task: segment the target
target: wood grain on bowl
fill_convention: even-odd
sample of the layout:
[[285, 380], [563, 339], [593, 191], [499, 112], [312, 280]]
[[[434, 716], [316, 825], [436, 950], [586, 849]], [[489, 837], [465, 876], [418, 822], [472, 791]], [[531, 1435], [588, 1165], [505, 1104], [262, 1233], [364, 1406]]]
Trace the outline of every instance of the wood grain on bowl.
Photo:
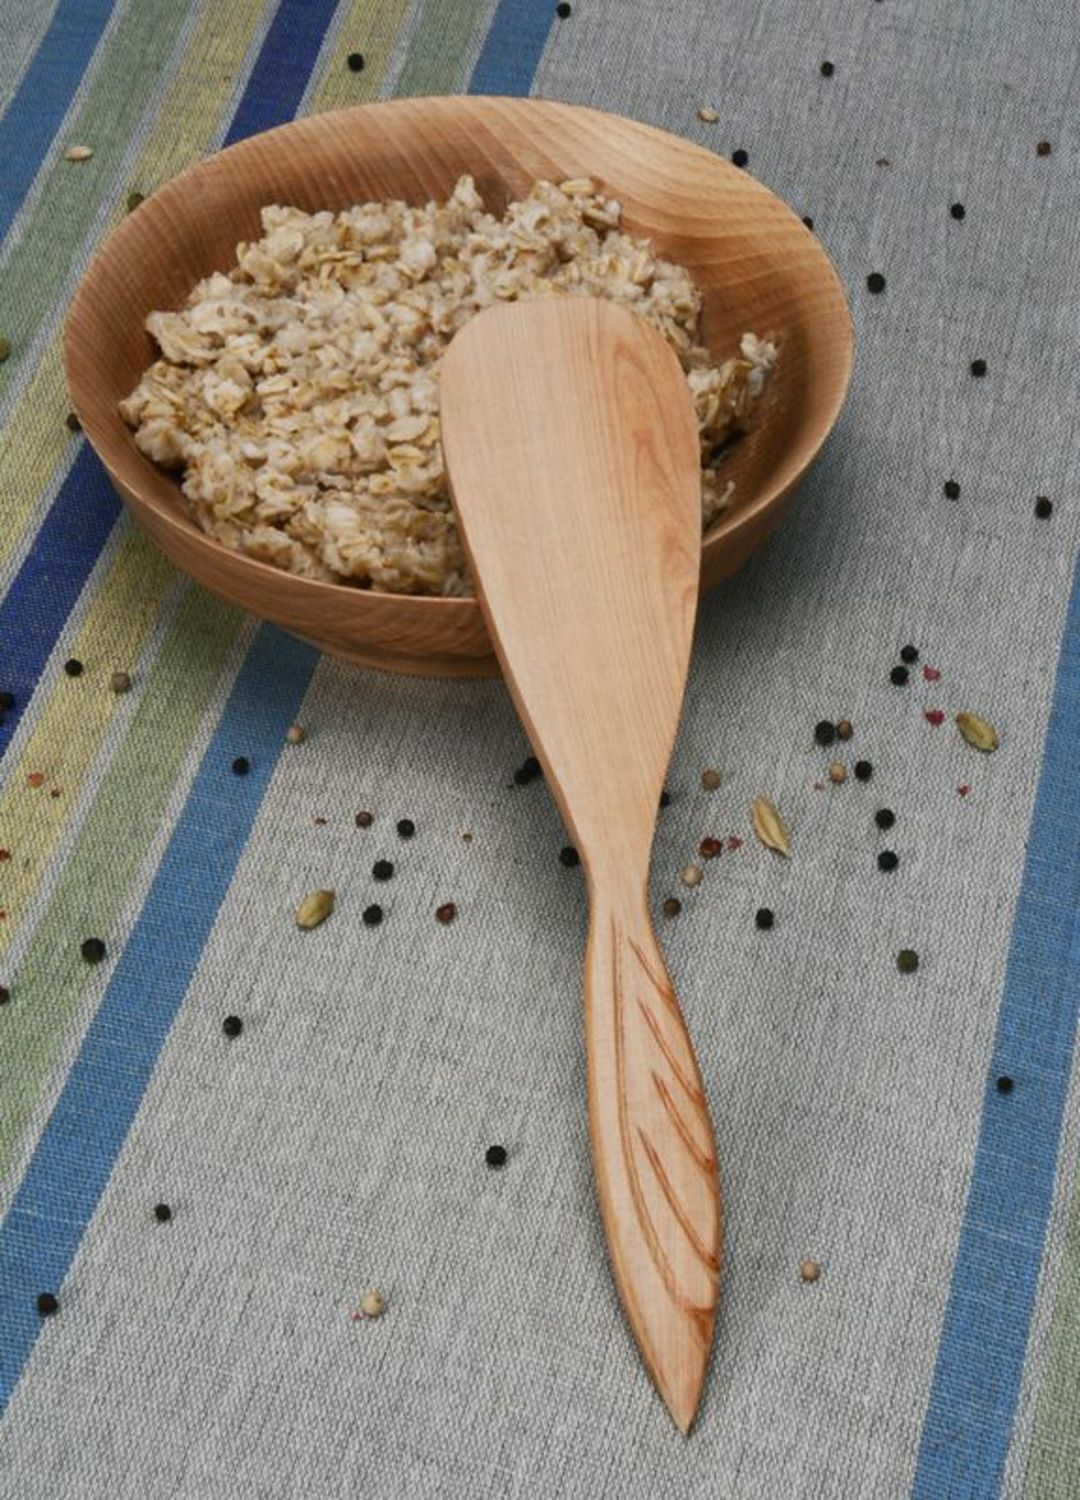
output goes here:
[[724, 462], [736, 486], [734, 502], [703, 538], [701, 583], [708, 587], [740, 566], [779, 524], [802, 476], [836, 420], [846, 390], [852, 355], [851, 325], [840, 283], [822, 247], [793, 212], [751, 177], [702, 148], [642, 124], [581, 107], [545, 101], [478, 97], [405, 99], [295, 121], [230, 147], [163, 186], [118, 227], [90, 267], [73, 301], [65, 333], [65, 362], [74, 411], [126, 503], [171, 559], [206, 587], [334, 654], [386, 669], [437, 675], [490, 675], [499, 670], [476, 601], [389, 595], [304, 579], [230, 551], [201, 531], [187, 513], [177, 480], [141, 454], [117, 409], [157, 352], [143, 326], [149, 311], [179, 306], [198, 279], [233, 264], [237, 242], [258, 237], [260, 207], [277, 201], [314, 211], [393, 197], [418, 202], [447, 196], [460, 173], [470, 172], [493, 209], [526, 192], [536, 179], [592, 176], [621, 201], [627, 231], [651, 237], [659, 253], [685, 266], [705, 295], [705, 339], [719, 356], [731, 352], [733, 331], [750, 329], [779, 343], [779, 360], [754, 415], [752, 431]]

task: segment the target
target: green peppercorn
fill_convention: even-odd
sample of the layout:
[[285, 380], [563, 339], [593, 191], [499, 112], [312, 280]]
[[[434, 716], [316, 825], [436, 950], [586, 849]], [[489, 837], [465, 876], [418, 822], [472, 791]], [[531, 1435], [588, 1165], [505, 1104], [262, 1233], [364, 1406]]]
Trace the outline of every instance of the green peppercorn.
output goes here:
[[910, 973], [916, 971], [919, 966], [919, 958], [916, 950], [904, 949], [897, 956], [897, 966], [901, 973]]

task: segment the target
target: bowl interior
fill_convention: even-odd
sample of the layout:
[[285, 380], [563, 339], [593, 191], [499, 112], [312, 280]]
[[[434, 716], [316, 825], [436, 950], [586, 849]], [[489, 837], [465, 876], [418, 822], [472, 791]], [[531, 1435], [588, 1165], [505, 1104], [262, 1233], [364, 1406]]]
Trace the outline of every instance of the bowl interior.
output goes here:
[[[745, 329], [777, 340], [782, 352], [749, 435], [723, 461], [736, 486], [735, 506], [709, 531], [705, 551], [721, 547], [792, 488], [826, 435], [842, 403], [851, 361], [851, 323], [838, 279], [819, 243], [791, 210], [744, 171], [683, 140], [635, 122], [583, 108], [543, 101], [484, 98], [432, 98], [395, 101], [305, 119], [249, 139], [197, 165], [153, 194], [112, 235], [79, 288], [68, 323], [65, 356], [74, 409], [114, 480], [159, 537], [182, 530], [188, 548], [223, 551], [188, 519], [177, 481], [141, 455], [116, 408], [157, 352], [142, 325], [149, 311], [179, 306], [198, 278], [233, 264], [237, 242], [260, 235], [260, 207], [279, 201], [312, 210], [342, 208], [366, 199], [402, 198], [415, 204], [448, 194], [460, 173], [471, 172], [490, 207], [498, 208], [539, 179], [590, 175], [621, 201], [628, 230], [649, 236], [662, 254], [686, 266], [705, 295], [705, 340], [718, 356], [732, 352]], [[307, 580], [290, 580], [310, 591], [338, 593], [357, 602], [372, 595]], [[237, 558], [245, 568], [280, 577], [264, 565]], [[455, 601], [425, 600], [429, 609], [452, 610]]]

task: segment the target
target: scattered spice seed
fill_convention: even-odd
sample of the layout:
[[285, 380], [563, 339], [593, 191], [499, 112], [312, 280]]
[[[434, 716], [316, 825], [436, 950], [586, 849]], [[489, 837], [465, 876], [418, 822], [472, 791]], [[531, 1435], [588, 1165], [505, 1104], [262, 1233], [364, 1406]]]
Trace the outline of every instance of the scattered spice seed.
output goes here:
[[875, 822], [878, 828], [882, 830], [889, 830], [894, 826], [896, 819], [895, 814], [890, 808], [881, 808], [875, 814]]
[[0, 711], [6, 711], [14, 708], [16, 701], [15, 694], [8, 690], [4, 690], [0, 692]]
[[890, 674], [890, 682], [896, 686], [903, 686], [907, 684], [909, 677], [908, 669], [900, 664], [892, 668]]
[[845, 764], [838, 761], [833, 761], [828, 768], [828, 776], [830, 781], [835, 784], [841, 784], [845, 782], [847, 775], [847, 770]]
[[248, 758], [243, 756], [238, 756], [232, 762], [231, 768], [234, 774], [238, 776], [243, 776], [247, 775], [250, 769], [250, 762]]
[[296, 912], [296, 924], [303, 929], [312, 929], [322, 924], [333, 912], [335, 900], [335, 891], [326, 889], [316, 889], [307, 895], [300, 904]]
[[984, 718], [972, 713], [964, 712], [956, 715], [956, 722], [961, 734], [966, 741], [978, 750], [988, 753], [998, 749], [999, 741], [996, 731]]
[[814, 222], [812, 218], [808, 216], [804, 216], [802, 219], [803, 224], [808, 230], [812, 232], [814, 228]]
[[879, 869], [885, 872], [890, 872], [896, 869], [899, 863], [899, 857], [893, 850], [883, 850], [878, 854], [877, 861]]
[[723, 841], [714, 837], [704, 837], [699, 844], [699, 853], [703, 859], [711, 859], [719, 855], [723, 849]]
[[822, 76], [827, 78], [833, 76], [835, 70], [834, 65], [831, 61], [826, 60], [821, 63], [820, 68], [820, 72]]
[[461, 836], [462, 841], [469, 843], [473, 841], [473, 834], [469, 831], [463, 831]]
[[959, 483], [954, 480], [949, 480], [944, 483], [943, 489], [946, 499], [955, 500], [959, 499], [961, 491]]
[[155, 1219], [159, 1222], [165, 1223], [170, 1221], [172, 1217], [172, 1209], [167, 1203], [159, 1203], [155, 1205], [153, 1212]]
[[321, 827], [327, 825], [327, 818], [320, 816], [314, 816], [312, 820], [314, 826]]
[[568, 0], [561, 0], [556, 6], [556, 14], [559, 19], [566, 19], [570, 17], [572, 13], [572, 7]]
[[410, 839], [415, 833], [415, 825], [413, 821], [407, 818], [397, 821], [396, 830], [399, 836], [403, 839]]
[[810, 1284], [814, 1283], [820, 1278], [821, 1270], [819, 1263], [810, 1259], [805, 1259], [800, 1263], [799, 1272], [800, 1280], [804, 1283]]
[[901, 648], [900, 655], [901, 661], [909, 665], [913, 664], [919, 660], [919, 652], [917, 647], [911, 643]]
[[763, 930], [768, 930], [772, 928], [775, 920], [774, 913], [771, 909], [763, 907], [757, 910], [755, 914], [755, 923], [758, 929]]
[[1036, 146], [1036, 153], [1041, 157], [1045, 157], [1051, 155], [1052, 147], [1049, 141], [1044, 139], [1039, 141]]
[[82, 432], [82, 426], [77, 414], [73, 412], [69, 412], [65, 419], [65, 425], [68, 431], [74, 434]]
[[307, 737], [306, 730], [298, 723], [293, 723], [288, 727], [285, 737], [288, 743], [298, 745], [305, 742]]
[[136, 191], [132, 191], [127, 195], [126, 202], [127, 212], [131, 213], [136, 209], [145, 201], [145, 196], [140, 192]]
[[118, 669], [112, 673], [110, 679], [110, 688], [113, 693], [120, 695], [129, 692], [132, 686], [132, 679], [128, 673]]
[[699, 865], [689, 864], [682, 869], [680, 873], [680, 879], [684, 886], [691, 888], [695, 887], [701, 883], [703, 873]]
[[706, 768], [701, 775], [701, 784], [704, 789], [708, 791], [712, 791], [718, 789], [721, 784], [721, 776], [718, 770], [711, 768]]
[[673, 919], [678, 916], [682, 909], [682, 904], [676, 897], [667, 897], [662, 904], [662, 912], [664, 917], [668, 919]]
[[358, 73], [364, 69], [365, 63], [365, 57], [359, 52], [353, 52], [348, 55], [346, 60], [349, 70]]
[[62, 793], [60, 788], [55, 787], [50, 790], [50, 797], [55, 799], [60, 797]]
[[1037, 518], [1042, 519], [1047, 519], [1052, 515], [1053, 509], [1052, 501], [1047, 496], [1040, 496], [1036, 498], [1034, 505], [1034, 513]]
[[8, 987], [0, 984], [0, 1005], [7, 1004], [10, 1000], [10, 991]]
[[28, 774], [27, 780], [29, 785], [34, 788], [40, 788], [43, 784], [45, 780], [45, 774], [39, 771], [35, 771]]
[[880, 272], [872, 272], [867, 276], [866, 281], [868, 290], [873, 294], [880, 294], [886, 289], [886, 279]]
[[987, 372], [987, 362], [981, 358], [977, 358], [970, 363], [970, 372], [974, 378], [981, 378], [985, 376]]
[[1014, 1087], [1014, 1080], [1010, 1077], [1006, 1075], [997, 1077], [995, 1086], [998, 1092], [1006, 1095], [1012, 1092]]
[[393, 877], [394, 871], [394, 866], [392, 862], [384, 859], [379, 859], [374, 864], [372, 868], [372, 874], [375, 880], [380, 881], [386, 881]]
[[575, 847], [567, 845], [561, 849], [558, 857], [560, 862], [564, 867], [571, 868], [577, 867], [580, 863], [580, 857]]
[[864, 783], [870, 780], [873, 774], [873, 767], [872, 763], [866, 760], [860, 760], [855, 763], [854, 770], [854, 774], [857, 780]]
[[11, 859], [10, 851], [5, 848], [0, 848], [0, 862], [7, 862]]
[[382, 907], [377, 904], [372, 904], [365, 908], [362, 914], [362, 920], [366, 926], [377, 926], [382, 922], [384, 913]]
[[940, 669], [927, 664], [923, 666], [922, 673], [925, 680], [929, 682], [936, 682], [940, 680], [941, 674]]
[[669, 805], [672, 799], [672, 795], [668, 789], [664, 788], [660, 795], [659, 802], [659, 806], [662, 810]]
[[355, 824], [358, 828], [367, 829], [372, 825], [373, 820], [373, 816], [370, 811], [363, 810], [355, 813]]
[[81, 675], [84, 670], [83, 663], [79, 660], [75, 658], [71, 658], [64, 662], [63, 671], [70, 677], [75, 678]]
[[967, 797], [971, 791], [971, 787], [966, 784], [962, 784], [957, 787], [958, 794], [962, 797]]
[[720, 117], [718, 112], [710, 106], [703, 105], [697, 110], [698, 118], [703, 122], [712, 124], [718, 122]]
[[536, 756], [530, 756], [513, 772], [513, 783], [518, 786], [523, 786], [542, 776], [542, 768]]
[[944, 721], [945, 716], [943, 710], [939, 709], [924, 710], [924, 717], [928, 723], [935, 727], [940, 726]]
[[731, 159], [733, 164], [739, 168], [745, 168], [748, 163], [748, 154], [745, 149], [739, 148], [732, 152]]
[[752, 823], [758, 839], [765, 845], [786, 857], [790, 855], [789, 832], [774, 804], [768, 798], [760, 797], [752, 801]]
[[36, 1300], [37, 1312], [43, 1316], [50, 1316], [58, 1310], [59, 1304], [57, 1297], [51, 1292], [46, 1291], [38, 1294]]
[[950, 214], [954, 220], [960, 221], [965, 218], [966, 211], [964, 205], [959, 202], [955, 202], [950, 205]]
[[9, 341], [0, 335], [0, 364], [7, 360], [11, 352], [11, 347]]
[[383, 1315], [386, 1309], [386, 1300], [378, 1290], [372, 1290], [365, 1294], [361, 1302], [361, 1310], [364, 1316], [369, 1319], [378, 1319]]
[[238, 1037], [242, 1033], [243, 1027], [243, 1023], [240, 1017], [233, 1015], [227, 1015], [222, 1022], [222, 1030], [225, 1036], [231, 1039]]
[[505, 1165], [507, 1158], [507, 1153], [506, 1148], [500, 1145], [490, 1145], [485, 1152], [485, 1160], [487, 1165], [491, 1168], [498, 1169]]
[[884, 157], [879, 157], [876, 161], [876, 165], [880, 168], [887, 168], [891, 166], [891, 159]]
[[455, 903], [451, 902], [446, 902], [437, 907], [435, 914], [436, 920], [444, 925], [449, 925], [455, 918], [457, 909]]
[[900, 971], [904, 973], [915, 972], [919, 966], [919, 956], [915, 950], [905, 949], [899, 952], [897, 956], [897, 965]]
[[82, 943], [80, 949], [83, 959], [87, 962], [93, 964], [101, 962], [106, 957], [106, 945], [100, 938], [93, 937], [85, 939]]
[[744, 841], [740, 837], [733, 835], [729, 835], [727, 842], [727, 847], [729, 851], [736, 851], [742, 847]]
[[830, 721], [821, 720], [815, 725], [814, 738], [817, 744], [826, 747], [832, 744], [836, 737], [836, 729], [834, 724]]
[[837, 737], [842, 741], [849, 741], [853, 735], [853, 726], [851, 722], [845, 719], [841, 719], [836, 726]]
[[80, 162], [91, 159], [94, 153], [92, 148], [84, 145], [73, 145], [66, 149], [64, 153], [64, 158], [69, 161], [74, 162]]

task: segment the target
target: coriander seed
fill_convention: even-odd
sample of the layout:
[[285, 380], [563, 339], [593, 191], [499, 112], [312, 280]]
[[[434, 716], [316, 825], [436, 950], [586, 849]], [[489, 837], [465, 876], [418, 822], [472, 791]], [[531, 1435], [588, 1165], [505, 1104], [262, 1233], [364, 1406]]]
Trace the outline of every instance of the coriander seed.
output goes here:
[[835, 784], [841, 784], [846, 781], [847, 774], [847, 770], [844, 762], [834, 761], [828, 767], [827, 773], [830, 781]]
[[365, 1294], [361, 1302], [361, 1310], [367, 1319], [378, 1319], [383, 1315], [386, 1309], [386, 1300], [378, 1290], [372, 1290]]
[[800, 1280], [804, 1283], [811, 1284], [816, 1282], [820, 1278], [821, 1270], [820, 1264], [811, 1259], [805, 1259], [800, 1263], [799, 1272]]
[[287, 728], [285, 737], [288, 743], [298, 745], [305, 742], [307, 737], [306, 731], [300, 723], [293, 723]]
[[691, 888], [696, 887], [702, 880], [702, 871], [699, 865], [689, 864], [680, 871], [680, 878], [685, 887]]

